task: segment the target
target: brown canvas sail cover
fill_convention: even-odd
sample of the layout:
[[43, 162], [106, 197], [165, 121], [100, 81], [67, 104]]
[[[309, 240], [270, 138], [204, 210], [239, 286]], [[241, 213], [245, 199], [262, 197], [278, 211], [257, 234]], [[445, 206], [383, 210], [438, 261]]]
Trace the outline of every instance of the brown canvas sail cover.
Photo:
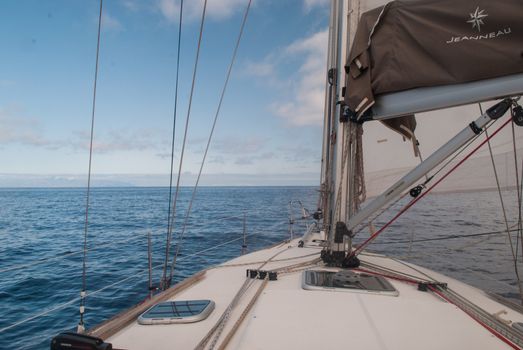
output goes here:
[[[376, 95], [415, 88], [454, 84], [486, 79], [523, 72], [523, 0], [417, 0], [398, 0], [364, 13], [361, 17], [346, 67], [348, 75], [345, 101], [351, 111], [359, 117], [372, 106]], [[394, 124], [406, 124], [415, 125], [412, 120], [401, 122], [400, 118], [388, 122]]]

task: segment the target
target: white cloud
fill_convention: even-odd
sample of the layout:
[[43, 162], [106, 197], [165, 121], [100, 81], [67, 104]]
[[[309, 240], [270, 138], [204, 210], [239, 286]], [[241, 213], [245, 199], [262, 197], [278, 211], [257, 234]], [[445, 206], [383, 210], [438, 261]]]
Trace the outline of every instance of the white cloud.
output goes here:
[[266, 160], [271, 160], [277, 158], [276, 154], [272, 152], [265, 152], [265, 153], [254, 155], [243, 156], [237, 157], [234, 163], [238, 165], [249, 165], [258, 163], [259, 161]]
[[[262, 79], [263, 83], [282, 90], [279, 99], [271, 105], [272, 112], [284, 119], [291, 125], [303, 126], [308, 125], [321, 125], [323, 118], [327, 48], [328, 30], [323, 30], [306, 37], [295, 41], [283, 49], [279, 48], [259, 62], [248, 62], [243, 69], [246, 74]], [[286, 76], [282, 77], [278, 70], [289, 62], [299, 61], [298, 65], [293, 64], [294, 71], [290, 73], [286, 72]]]
[[286, 120], [293, 125], [321, 125], [323, 119], [324, 97], [325, 74], [328, 30], [323, 30], [306, 38], [295, 41], [285, 49], [285, 53], [290, 56], [302, 56], [303, 60], [296, 73], [296, 77], [295, 82], [292, 87], [292, 96], [285, 102], [278, 102], [273, 105], [273, 109], [276, 114]]
[[102, 27], [106, 30], [110, 30], [119, 31], [123, 30], [123, 26], [120, 21], [108, 13], [106, 11], [102, 16]]
[[[89, 149], [90, 134], [86, 131], [80, 131], [72, 132], [72, 137], [62, 138], [51, 138], [46, 136], [45, 127], [40, 120], [32, 118], [24, 117], [18, 109], [0, 109], [0, 146], [17, 144], [25, 146], [51, 150], [67, 150], [73, 152], [83, 152]], [[147, 129], [134, 130], [128, 129], [120, 129], [118, 130], [108, 130], [105, 132], [99, 132], [95, 134], [93, 146], [95, 152], [99, 154], [106, 154], [116, 152], [141, 151], [145, 151], [149, 150], [160, 151], [167, 149], [168, 142], [160, 137], [157, 130]]]
[[327, 6], [330, 4], [330, 0], [304, 0], [304, 4], [305, 10], [309, 11], [313, 8], [316, 7], [320, 7]]
[[[235, 12], [239, 11], [243, 11], [247, 4], [247, 0], [208, 0], [208, 6], [207, 10], [210, 16], [217, 19], [222, 19], [227, 18], [234, 14]], [[195, 2], [190, 1], [194, 4]]]
[[213, 150], [222, 154], [237, 155], [247, 155], [252, 156], [257, 153], [262, 151], [267, 143], [267, 139], [252, 136], [248, 137], [241, 137], [229, 136], [231, 137], [217, 139], [213, 144]]
[[[208, 0], [206, 12], [206, 16], [218, 20], [229, 18], [231, 16], [236, 12], [243, 11], [247, 4], [246, 0]], [[157, 6], [163, 16], [168, 20], [172, 22], [177, 22], [179, 17], [180, 1], [178, 0], [158, 0]], [[184, 17], [187, 19], [192, 20], [200, 18], [202, 12], [204, 0], [191, 0], [184, 2]]]
[[166, 17], [169, 21], [173, 21], [177, 20], [179, 12], [179, 8], [180, 6], [178, 1], [172, 0], [160, 0], [158, 4], [159, 9], [165, 18]]
[[[319, 178], [317, 172], [300, 172], [298, 173], [287, 173], [283, 174], [267, 173], [253, 173], [249, 174], [241, 173], [214, 173], [202, 174], [201, 185], [210, 186], [254, 186], [266, 185], [291, 186], [304, 185], [309, 186], [318, 184]], [[86, 174], [73, 174], [65, 173], [63, 174], [47, 174], [43, 175], [31, 174], [0, 174], [0, 187], [85, 187], [86, 181]], [[169, 176], [167, 173], [159, 174], [144, 174], [136, 173], [100, 174], [94, 173], [92, 176], [92, 184], [97, 187], [134, 186], [168, 186], [169, 182]], [[197, 175], [193, 173], [185, 173], [181, 180], [181, 186], [193, 186]]]
[[273, 63], [268, 61], [264, 61], [262, 62], [248, 62], [245, 64], [244, 71], [249, 75], [259, 77], [273, 77], [275, 74], [275, 68]]
[[[100, 132], [95, 135], [93, 142], [93, 151], [98, 154], [103, 154], [115, 152], [142, 151], [151, 150], [161, 150], [160, 141], [152, 141], [158, 139], [157, 133], [152, 130], [142, 130], [120, 129], [118, 130], [110, 130], [107, 132]], [[61, 142], [61, 147], [70, 149], [74, 151], [85, 151], [89, 149], [90, 134], [86, 131], [76, 132], [74, 138]]]
[[53, 147], [54, 143], [43, 136], [41, 124], [37, 120], [21, 117], [19, 116], [17, 111], [8, 110], [4, 109], [0, 109], [0, 145], [4, 144], [20, 144], [40, 147], [44, 146], [49, 147]]
[[139, 10], [140, 7], [138, 1], [136, 0], [120, 0], [122, 5], [128, 10], [131, 11], [135, 12]]

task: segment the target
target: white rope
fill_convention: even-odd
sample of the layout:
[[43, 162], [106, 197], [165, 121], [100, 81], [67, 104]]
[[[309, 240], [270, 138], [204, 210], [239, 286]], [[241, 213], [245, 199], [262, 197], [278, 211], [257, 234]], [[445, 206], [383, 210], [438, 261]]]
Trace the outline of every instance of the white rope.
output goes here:
[[[214, 349], [219, 339], [230, 316], [230, 314], [241, 298], [245, 293], [252, 285], [256, 279], [247, 278], [242, 285], [224, 312], [220, 318], [211, 329], [198, 344], [195, 349], [204, 349], [211, 338], [212, 340], [209, 349]], [[261, 269], [270, 262], [276, 257], [282, 253], [287, 251], [290, 247], [288, 247], [277, 252], [269, 258], [262, 262], [257, 268], [258, 270]]]
[[[269, 281], [266, 276], [265, 278], [259, 287], [254, 296], [252, 296], [248, 304], [244, 307], [242, 312], [229, 332], [225, 337], [218, 349], [223, 350], [227, 347], [228, 344], [239, 328], [241, 324], [256, 302]], [[318, 258], [313, 260], [284, 267], [273, 270], [274, 271], [278, 271], [279, 275], [295, 273], [306, 269], [313, 265], [315, 265], [322, 260]], [[209, 348], [209, 350], [213, 350], [223, 331], [226, 323], [230, 317], [231, 310], [227, 311], [227, 316], [221, 323], [217, 333], [215, 335], [213, 342]], [[282, 250], [275, 255], [275, 256], [285, 251], [286, 250]], [[245, 294], [245, 290], [241, 294]], [[314, 254], [318, 256], [318, 253]], [[274, 262], [275, 260], [270, 261]]]
[[230, 317], [232, 311], [246, 291], [253, 285], [256, 280], [252, 279], [246, 279], [240, 289], [235, 296], [229, 305], [220, 319], [209, 348], [211, 350], [215, 347]]

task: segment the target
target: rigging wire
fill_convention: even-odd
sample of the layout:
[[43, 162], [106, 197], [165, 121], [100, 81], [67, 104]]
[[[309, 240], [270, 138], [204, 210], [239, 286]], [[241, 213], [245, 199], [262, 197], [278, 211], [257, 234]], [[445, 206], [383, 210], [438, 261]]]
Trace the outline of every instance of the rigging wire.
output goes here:
[[[425, 248], [422, 254], [412, 255], [402, 256], [404, 257], [392, 258], [396, 261], [404, 264], [401, 259], [406, 260], [414, 258], [425, 259], [430, 258], [435, 259], [447, 265], [455, 266], [458, 269], [455, 271], [460, 271], [465, 270], [482, 279], [485, 279], [507, 287], [511, 290], [518, 290], [515, 286], [502, 280], [498, 280], [494, 278], [488, 274], [484, 273], [483, 274], [476, 271], [463, 265], [459, 264], [454, 261], [449, 261], [449, 259], [444, 259], [440, 253], [439, 255], [428, 253]], [[457, 248], [441, 247], [452, 254], [464, 248]], [[497, 231], [496, 234], [505, 233], [505, 231]], [[485, 240], [483, 239], [478, 242], [482, 242]], [[470, 245], [465, 248], [471, 247]]]
[[176, 125], [178, 100], [179, 78], [180, 57], [181, 47], [181, 33], [182, 29], [183, 9], [183, 5], [184, 1], [180, 0], [180, 6], [178, 35], [177, 52], [176, 74], [175, 83], [175, 90], [174, 105], [173, 116], [172, 139], [171, 148], [170, 171], [169, 188], [167, 224], [167, 234], [166, 251], [166, 255], [168, 255], [168, 248], [167, 248], [170, 244], [169, 236], [171, 232], [171, 210], [172, 192], [173, 176], [174, 162], [175, 140]]
[[[514, 349], [521, 349], [521, 344], [523, 340], [517, 332], [513, 332], [510, 323], [500, 322], [500, 319], [496, 317], [496, 314], [491, 314], [475, 304], [470, 300], [449, 288], [428, 283], [427, 287], [432, 293], [452, 305], [461, 310], [475, 321], [485, 328], [494, 336], [498, 338]], [[402, 273], [391, 270], [392, 274], [389, 272], [384, 273], [378, 270], [377, 272], [370, 270], [358, 268], [357, 270], [366, 273], [400, 281], [410, 284], [418, 285], [424, 281], [417, 277], [412, 278], [408, 277], [404, 277]], [[403, 265], [423, 275], [432, 279], [432, 277], [406, 263], [400, 262]]]
[[[501, 231], [491, 231], [487, 232], [470, 234], [458, 235], [449, 235], [441, 237], [429, 238], [424, 239], [408, 240], [394, 241], [380, 242], [376, 242], [375, 245], [383, 244], [386, 245], [396, 244], [417, 243], [426, 242], [441, 241], [464, 238], [478, 237], [485, 236], [494, 235], [507, 232], [503, 230]], [[510, 232], [516, 232], [519, 230], [518, 229], [510, 229]]]
[[[515, 286], [502, 280], [498, 280], [486, 273], [481, 273], [471, 268], [458, 264], [454, 261], [451, 261], [442, 257], [442, 254], [429, 253], [425, 250], [421, 255], [407, 256], [403, 257], [393, 258], [396, 262], [402, 262], [400, 259], [425, 258], [431, 258], [438, 261], [448, 267], [453, 268], [457, 271], [462, 271], [464, 270], [476, 276], [481, 279], [488, 280], [496, 283], [496, 285], [502, 286], [512, 291], [517, 290]], [[450, 248], [446, 248], [452, 255], [453, 250]], [[487, 290], [487, 292], [494, 292], [490, 290]], [[505, 233], [503, 231], [499, 233]]]
[[[506, 227], [507, 239], [508, 239], [513, 260], [514, 267], [514, 271], [516, 276], [521, 302], [523, 302], [523, 286], [521, 285], [521, 281], [519, 273], [519, 269], [517, 265], [517, 253], [514, 246], [510, 233], [510, 229], [503, 197], [496, 165], [494, 158], [490, 141], [489, 135], [487, 130], [485, 130], [485, 135], [488, 147], [489, 153], [496, 182], [499, 197], [504, 221]], [[479, 102], [479, 108], [482, 115], [482, 107]], [[511, 119], [508, 120], [511, 121]]]
[[[447, 161], [435, 172], [431, 175], [423, 182], [422, 186], [425, 186], [431, 181], [440, 173], [453, 162], [473, 143], [478, 139], [479, 135], [476, 136], [459, 149], [451, 158]], [[353, 230], [355, 235], [362, 231], [370, 224], [382, 215], [399, 202], [409, 194], [409, 191], [406, 191], [399, 197], [390, 204], [383, 209], [369, 220], [361, 223]], [[491, 121], [485, 128], [486, 131], [494, 124]]]
[[[455, 306], [469, 316], [478, 323], [489, 331], [493, 335], [508, 345], [512, 348], [516, 350], [521, 349], [520, 346], [516, 345], [512, 340], [506, 337], [506, 333], [498, 331], [497, 329], [491, 326], [476, 315], [472, 310], [468, 309], [466, 303], [464, 306], [460, 303], [454, 301], [450, 298], [447, 290], [440, 289], [431, 285], [427, 285], [430, 290], [448, 303]], [[474, 306], [468, 299], [462, 298], [467, 302]], [[492, 316], [491, 313], [487, 315]], [[507, 325], [504, 326], [508, 327]]]
[[[233, 67], [236, 60], [238, 50], [251, 6], [252, 0], [248, 0], [248, 3], [246, 7], [232, 56], [227, 72], [225, 81], [221, 93], [218, 105], [215, 113], [213, 122], [204, 153], [198, 174], [196, 181], [186, 213], [176, 249], [171, 266], [169, 277], [167, 281], [168, 285], [171, 283], [178, 255], [182, 246], [183, 240], [194, 200], [208, 152], [210, 145], [221, 109], [230, 78]], [[202, 20], [202, 30], [203, 28], [203, 18]]]
[[[470, 238], [486, 236], [487, 237], [471, 244], [459, 248], [441, 247], [451, 253], [469, 248], [495, 236], [507, 232], [504, 230], [500, 231], [493, 231], [473, 234], [459, 235], [450, 235], [441, 237], [413, 240], [415, 241], [407, 240], [398, 241], [376, 242], [373, 244], [378, 245], [384, 245], [412, 243], [443, 241], [454, 239]], [[470, 268], [455, 263], [452, 265], [456, 267], [460, 270], [466, 270], [479, 277], [479, 278], [489, 280], [509, 288], [517, 290], [515, 286], [501, 280], [496, 279], [487, 274], [482, 274]], [[438, 254], [430, 254], [425, 249], [421, 255], [410, 255], [412, 254], [398, 258], [401, 259], [408, 260], [414, 258], [425, 259], [429, 257], [433, 258], [439, 261], [443, 262], [447, 265], [451, 264], [451, 261], [444, 259]], [[511, 225], [511, 232], [518, 232], [515, 228], [519, 224]], [[407, 266], [403, 261], [393, 258], [394, 260]], [[414, 268], [412, 266], [408, 265], [410, 268]]]
[[449, 175], [452, 173], [467, 160], [490, 139], [496, 135], [500, 131], [509, 123], [512, 122], [510, 118], [502, 124], [489, 138], [483, 141], [477, 146], [465, 157], [461, 160], [446, 173], [435, 183], [424, 192], [410, 202], [404, 207], [390, 220], [376, 232], [373, 234], [355, 249], [351, 254], [351, 256], [356, 256], [369, 244], [396, 220], [422, 198], [430, 192], [435, 187], [440, 183]]
[[[433, 179], [448, 166], [471, 145], [478, 139], [480, 135], [476, 135], [457, 152], [446, 162], [434, 173], [423, 183], [424, 187], [426, 185]], [[485, 128], [484, 130], [487, 131], [494, 123], [494, 121], [491, 121]]]
[[[519, 212], [518, 213], [518, 222], [519, 234], [522, 247], [522, 255], [523, 253], [523, 233], [522, 214], [523, 198], [522, 198], [520, 198], [518, 205]], [[520, 195], [522, 197], [521, 194], [523, 194], [523, 160], [522, 163], [521, 167], [522, 171], [522, 174], [520, 184], [518, 188]]]
[[86, 271], [87, 249], [87, 242], [88, 226], [91, 182], [92, 161], [93, 149], [94, 127], [96, 103], [96, 96], [98, 73], [100, 44], [103, 4], [103, 0], [100, 0], [98, 22], [98, 24], [96, 54], [96, 59], [94, 77], [91, 120], [89, 153], [88, 174], [87, 184], [86, 203], [85, 213], [84, 232], [83, 254], [82, 271], [82, 289], [80, 295], [80, 318], [77, 331], [81, 333], [85, 330], [84, 323], [85, 300], [86, 294]]
[[176, 208], [179, 192], [181, 173], [185, 151], [188, 129], [190, 118], [193, 98], [199, 59], [206, 11], [207, 5], [207, 0], [205, 0], [203, 7], [196, 53], [195, 61], [193, 71], [191, 87], [186, 118], [179, 164], [177, 178], [175, 194], [173, 202], [169, 231], [167, 235], [166, 250], [165, 259], [161, 283], [161, 287], [165, 289], [167, 269], [170, 253], [170, 248], [172, 237], [173, 228], [175, 223], [176, 215]]
[[[523, 245], [523, 239], [520, 239], [522, 234], [522, 224], [521, 199], [522, 195], [521, 190], [519, 177], [517, 149], [516, 144], [515, 127], [515, 123], [512, 123], [512, 140], [514, 160], [515, 174], [515, 185], [517, 190], [518, 214], [518, 227], [519, 231], [516, 237], [516, 258], [517, 260], [520, 241]], [[513, 109], [513, 105], [510, 109], [512, 116], [514, 112]], [[523, 246], [521, 253], [523, 254]], [[522, 170], [523, 173], [523, 167]]]

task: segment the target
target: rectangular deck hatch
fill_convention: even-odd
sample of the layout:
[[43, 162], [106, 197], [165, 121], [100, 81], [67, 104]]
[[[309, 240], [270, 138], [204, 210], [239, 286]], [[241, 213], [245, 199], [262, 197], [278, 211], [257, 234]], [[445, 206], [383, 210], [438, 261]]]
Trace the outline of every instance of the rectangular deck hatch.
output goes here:
[[206, 319], [213, 310], [215, 303], [210, 300], [185, 300], [181, 301], [171, 301], [159, 303], [150, 308], [138, 317], [138, 323], [144, 325], [164, 324], [183, 323], [191, 323], [200, 321]]
[[384, 278], [380, 276], [376, 276], [364, 273], [358, 273], [348, 270], [331, 271], [325, 270], [308, 270], [303, 273], [302, 285], [303, 289], [310, 290], [326, 290], [346, 292], [353, 292], [379, 294], [383, 294], [395, 296], [399, 295], [398, 291]]

